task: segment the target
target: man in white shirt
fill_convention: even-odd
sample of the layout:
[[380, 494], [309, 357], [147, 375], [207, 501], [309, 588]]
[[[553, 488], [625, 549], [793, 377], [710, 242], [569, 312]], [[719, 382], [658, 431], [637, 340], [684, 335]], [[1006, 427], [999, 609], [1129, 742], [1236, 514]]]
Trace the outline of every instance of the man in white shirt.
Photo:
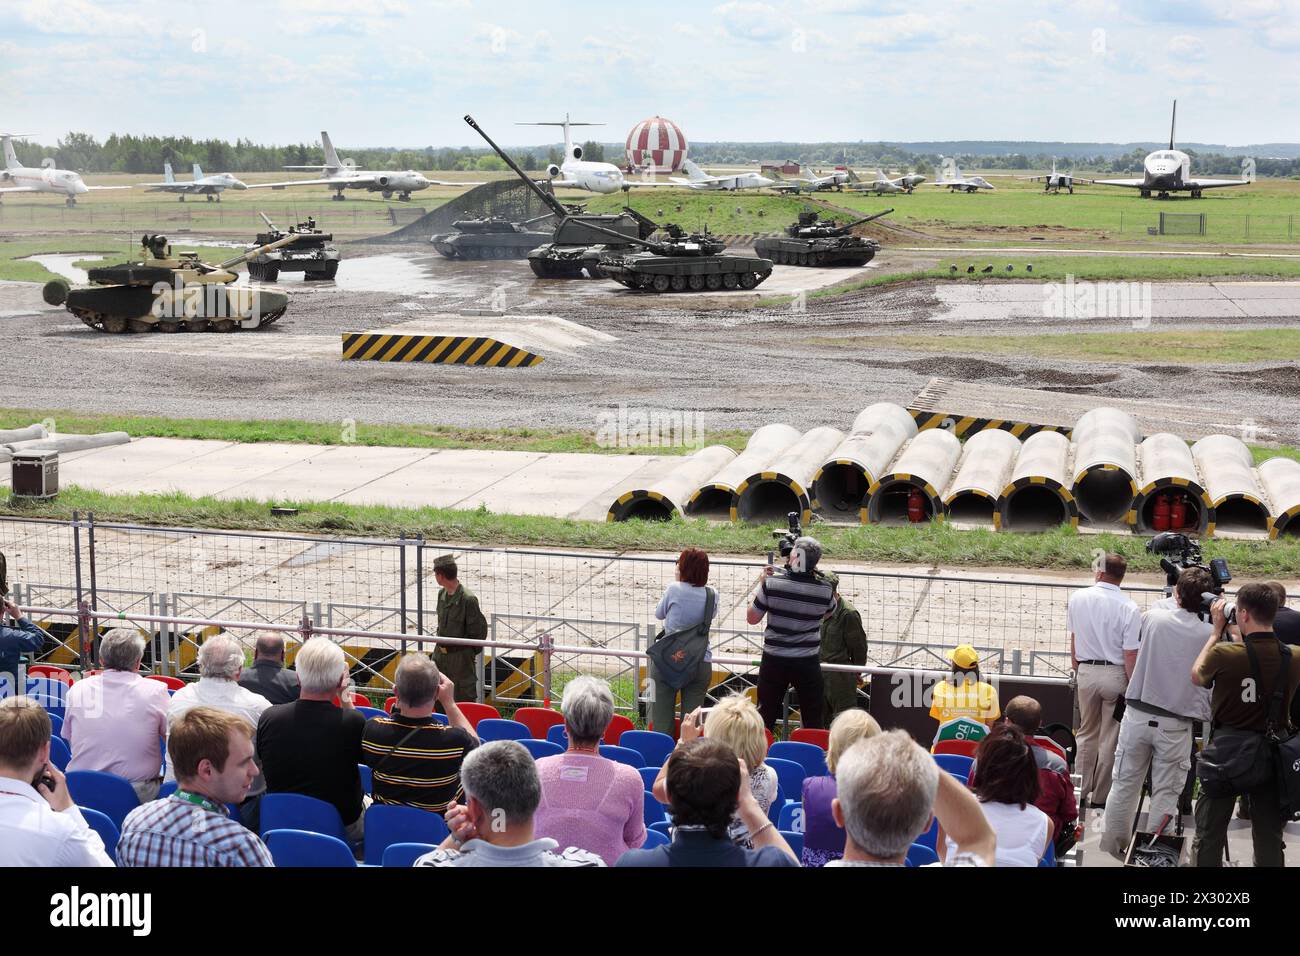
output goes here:
[[[263, 712], [272, 706], [266, 698], [245, 688], [238, 683], [244, 664], [244, 650], [236, 639], [225, 633], [206, 638], [198, 653], [200, 681], [188, 685], [172, 696], [167, 715], [169, 729], [181, 715], [198, 706], [211, 707], [240, 717], [256, 728]], [[261, 796], [266, 790], [265, 780], [260, 771], [246, 794], [250, 802]], [[176, 779], [173, 763], [169, 752], [165, 776], [168, 781]]]
[[1148, 828], [1153, 831], [1165, 816], [1177, 814], [1179, 797], [1186, 784], [1191, 765], [1193, 721], [1210, 722], [1210, 691], [1191, 682], [1191, 669], [1214, 627], [1208, 615], [1198, 616], [1204, 594], [1214, 588], [1209, 573], [1200, 567], [1182, 570], [1175, 589], [1176, 608], [1152, 607], [1141, 616], [1140, 643], [1126, 693], [1127, 704], [1120, 728], [1114, 766], [1114, 780], [1100, 848], [1123, 860], [1128, 846], [1132, 823], [1149, 768], [1152, 782]]
[[13, 697], [0, 700], [0, 867], [75, 867], [114, 866], [99, 836], [88, 826], [69, 794], [63, 774], [49, 762], [51, 723], [47, 712], [35, 701], [26, 697]]
[[1077, 674], [1077, 692], [1080, 720], [1076, 766], [1082, 777], [1080, 808], [1104, 805], [1110, 790], [1113, 764], [1120, 724], [1114, 717], [1115, 704], [1123, 697], [1139, 646], [1140, 610], [1119, 588], [1128, 567], [1124, 556], [1107, 552], [1101, 557], [1093, 585], [1072, 594], [1067, 607], [1067, 625], [1070, 635], [1072, 665]]

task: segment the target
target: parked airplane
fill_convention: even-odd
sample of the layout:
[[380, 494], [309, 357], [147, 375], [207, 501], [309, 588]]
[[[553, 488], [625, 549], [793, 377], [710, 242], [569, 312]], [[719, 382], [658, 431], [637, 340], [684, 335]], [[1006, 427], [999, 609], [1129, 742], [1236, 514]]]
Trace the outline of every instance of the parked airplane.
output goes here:
[[12, 137], [25, 134], [0, 134], [6, 167], [0, 171], [0, 184], [12, 183], [17, 185], [0, 185], [0, 194], [26, 192], [63, 194], [68, 207], [76, 206], [76, 197], [93, 190], [112, 190], [129, 189], [131, 186], [87, 186], [77, 172], [56, 168], [52, 158], [43, 159], [40, 168], [26, 167], [20, 164], [12, 145]]
[[915, 174], [908, 174], [895, 179], [890, 179], [883, 171], [878, 169], [874, 180], [869, 182], [853, 174], [849, 188], [855, 191], [867, 193], [883, 194], [912, 193], [915, 186], [925, 181], [926, 177]]
[[1150, 153], [1144, 159], [1144, 176], [1139, 179], [1078, 180], [1094, 184], [1119, 186], [1139, 189], [1141, 197], [1149, 198], [1154, 192], [1158, 198], [1169, 198], [1170, 193], [1179, 191], [1190, 192], [1192, 198], [1200, 198], [1204, 189], [1219, 188], [1244, 185], [1254, 182], [1252, 178], [1236, 180], [1195, 178], [1190, 174], [1190, 158], [1185, 152], [1175, 149], [1176, 100], [1174, 100], [1169, 143], [1168, 148]]
[[[1071, 195], [1073, 191], [1073, 185], [1076, 180], [1070, 173], [1058, 173], [1056, 167], [1056, 158], [1053, 156], [1051, 172], [1043, 176], [1023, 177], [1017, 177], [1026, 181], [1045, 182], [1045, 192], [1059, 193], [1060, 188], [1065, 188]], [[1080, 179], [1079, 182], [1087, 182], [1089, 181]]]
[[626, 178], [621, 170], [612, 163], [582, 160], [583, 148], [572, 142], [571, 128], [575, 126], [592, 126], [605, 124], [570, 121], [567, 113], [564, 121], [521, 123], [515, 125], [546, 126], [561, 126], [564, 134], [564, 159], [560, 165], [550, 164], [546, 171], [553, 188], [565, 187], [585, 190], [597, 193], [612, 193], [633, 187], [675, 186], [680, 184], [671, 182], [659, 182], [647, 177], [643, 179]]
[[311, 185], [326, 185], [335, 191], [334, 200], [344, 200], [343, 191], [347, 189], [361, 189], [371, 192], [380, 192], [385, 200], [396, 194], [401, 201], [409, 201], [413, 192], [433, 186], [482, 186], [483, 182], [449, 182], [429, 179], [414, 170], [398, 171], [359, 170], [352, 159], [340, 161], [327, 132], [322, 131], [321, 140], [326, 162], [321, 166], [285, 166], [286, 169], [316, 169], [321, 171], [320, 178], [272, 183], [249, 184], [250, 189], [263, 188], [282, 189], [290, 186]]
[[850, 181], [850, 173], [846, 170], [839, 170], [827, 176], [815, 176], [807, 166], [800, 166], [800, 176], [794, 179], [786, 180], [772, 169], [775, 180], [770, 187], [779, 192], [815, 192], [841, 188], [843, 184]]
[[682, 165], [683, 170], [687, 172], [689, 178], [671, 177], [670, 181], [675, 184], [698, 190], [726, 190], [730, 191], [768, 187], [773, 185], [773, 180], [755, 173], [743, 173], [725, 176], [714, 176], [707, 174], [691, 160], [685, 159]]
[[248, 188], [246, 184], [227, 173], [205, 176], [198, 162], [192, 165], [192, 181], [182, 182], [176, 180], [170, 162], [164, 162], [164, 182], [145, 184], [146, 191], [154, 191], [174, 193], [178, 194], [178, 200], [184, 202], [186, 195], [204, 195], [208, 201], [220, 201], [220, 193], [226, 189], [244, 190]]
[[981, 189], [993, 190], [996, 188], [981, 176], [963, 176], [954, 158], [941, 158], [942, 163], [939, 177], [931, 185], [949, 188], [952, 192], [959, 191], [973, 193]]

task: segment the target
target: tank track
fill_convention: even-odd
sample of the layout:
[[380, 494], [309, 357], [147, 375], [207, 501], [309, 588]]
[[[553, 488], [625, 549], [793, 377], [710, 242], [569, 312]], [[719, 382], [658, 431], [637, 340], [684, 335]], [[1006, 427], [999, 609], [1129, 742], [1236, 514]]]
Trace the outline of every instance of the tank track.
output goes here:
[[[92, 329], [111, 334], [120, 334], [128, 332], [220, 332], [225, 333], [243, 331], [238, 320], [231, 318], [212, 320], [204, 318], [198, 318], [176, 321], [161, 320], [156, 323], [110, 315], [86, 309], [69, 307], [69, 311]], [[258, 329], [264, 328], [279, 319], [287, 311], [287, 307], [263, 314]]]
[[778, 264], [785, 265], [810, 266], [865, 265], [874, 258], [875, 250], [867, 249], [863, 250], [847, 250], [840, 252], [823, 251], [819, 252], [797, 253], [774, 250], [764, 254]]
[[772, 272], [735, 272], [685, 276], [673, 276], [638, 273], [611, 275], [606, 269], [605, 276], [630, 289], [649, 292], [696, 292], [740, 289], [749, 290], [755, 288], [769, 277]]

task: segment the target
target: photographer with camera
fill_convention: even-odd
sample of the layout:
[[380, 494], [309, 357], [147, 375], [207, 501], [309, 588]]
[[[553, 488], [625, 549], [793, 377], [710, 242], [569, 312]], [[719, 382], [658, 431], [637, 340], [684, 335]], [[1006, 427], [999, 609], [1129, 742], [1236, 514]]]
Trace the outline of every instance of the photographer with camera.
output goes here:
[[1167, 816], [1174, 816], [1190, 769], [1194, 721], [1209, 722], [1210, 700], [1208, 692], [1188, 681], [1187, 675], [1213, 628], [1202, 596], [1213, 589], [1211, 576], [1204, 568], [1192, 567], [1180, 571], [1174, 593], [1175, 608], [1152, 607], [1142, 614], [1136, 659], [1126, 692], [1126, 703], [1114, 759], [1113, 779], [1100, 848], [1119, 859], [1124, 859], [1147, 771], [1152, 775], [1148, 829], [1155, 830]]
[[[1249, 794], [1255, 867], [1283, 866], [1283, 819], [1278, 771], [1266, 735], [1271, 727], [1284, 734], [1287, 728], [1290, 703], [1300, 679], [1300, 655], [1278, 640], [1272, 629], [1278, 606], [1276, 594], [1266, 584], [1247, 584], [1237, 592], [1235, 607], [1220, 597], [1211, 607], [1212, 631], [1190, 670], [1193, 684], [1211, 689], [1212, 733], [1197, 765], [1202, 791], [1195, 808], [1196, 830], [1192, 851], [1195, 866], [1216, 867], [1223, 864], [1227, 829], [1238, 794]], [[1241, 639], [1233, 637], [1229, 628], [1234, 616]]]
[[819, 659], [821, 622], [832, 611], [834, 596], [832, 585], [815, 571], [822, 554], [822, 546], [815, 538], [804, 536], [792, 537], [798, 526], [795, 514], [791, 522], [791, 532], [782, 536], [781, 551], [786, 557], [784, 569], [778, 570], [770, 564], [763, 570], [753, 602], [747, 613], [748, 624], [755, 625], [767, 617], [758, 682], [758, 705], [764, 723], [769, 731], [774, 729], [786, 691], [792, 684], [797, 692], [802, 727], [824, 729], [824, 683]]

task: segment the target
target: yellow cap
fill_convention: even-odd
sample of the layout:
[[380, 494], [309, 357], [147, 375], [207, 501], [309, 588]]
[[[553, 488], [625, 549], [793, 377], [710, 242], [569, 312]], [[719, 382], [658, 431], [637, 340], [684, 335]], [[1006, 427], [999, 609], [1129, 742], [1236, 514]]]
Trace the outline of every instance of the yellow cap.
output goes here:
[[979, 662], [979, 656], [974, 647], [968, 644], [961, 644], [946, 654], [947, 659], [959, 668], [968, 669], [976, 667]]

